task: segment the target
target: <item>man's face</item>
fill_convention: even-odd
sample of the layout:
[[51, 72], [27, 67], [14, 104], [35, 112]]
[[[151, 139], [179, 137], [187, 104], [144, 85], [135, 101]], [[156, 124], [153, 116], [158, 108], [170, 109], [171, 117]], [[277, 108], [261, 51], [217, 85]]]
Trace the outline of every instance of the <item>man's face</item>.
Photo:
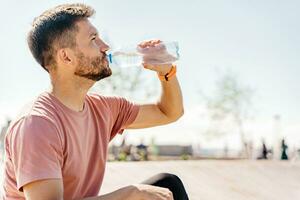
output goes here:
[[109, 67], [109, 63], [106, 57], [106, 52], [110, 47], [102, 41], [99, 37], [97, 30], [88, 20], [82, 20], [76, 23], [79, 29], [76, 35], [76, 53], [75, 51], [76, 59], [76, 68], [74, 74], [78, 76], [86, 78], [94, 81], [98, 81], [102, 79], [111, 75], [113, 73]]

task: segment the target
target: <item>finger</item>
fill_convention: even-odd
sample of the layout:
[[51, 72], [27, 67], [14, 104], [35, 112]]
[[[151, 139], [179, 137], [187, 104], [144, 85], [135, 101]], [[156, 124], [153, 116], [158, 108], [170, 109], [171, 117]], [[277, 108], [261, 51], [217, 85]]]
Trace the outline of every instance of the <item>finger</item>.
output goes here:
[[139, 46], [143, 48], [147, 46], [149, 42], [150, 41], [144, 41], [140, 43]]
[[173, 197], [173, 195], [171, 194], [173, 194], [171, 190], [168, 188], [166, 188], [166, 192], [168, 196], [169, 197]]
[[138, 45], [138, 46], [142, 48], [144, 48], [146, 46], [145, 42], [143, 42]]
[[156, 43], [154, 40], [151, 40], [148, 45], [148, 46], [153, 47], [157, 44]]
[[137, 45], [141, 47], [141, 48], [145, 48], [150, 46], [154, 46], [149, 42], [145, 42], [143, 43], [139, 44], [141, 45]]
[[171, 192], [171, 196], [170, 200], [174, 200], [174, 197], [172, 192], [170, 191]]
[[149, 40], [149, 44], [152, 46], [154, 46], [159, 43], [162, 42], [158, 39], [151, 39], [153, 40]]
[[158, 39], [156, 41], [155, 39], [153, 43], [156, 44], [158, 44], [162, 41]]

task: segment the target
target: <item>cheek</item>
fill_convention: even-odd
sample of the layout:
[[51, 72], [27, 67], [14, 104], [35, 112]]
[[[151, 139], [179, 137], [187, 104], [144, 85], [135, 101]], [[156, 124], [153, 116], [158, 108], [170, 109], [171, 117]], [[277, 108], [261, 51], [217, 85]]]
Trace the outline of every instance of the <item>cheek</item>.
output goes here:
[[92, 48], [88, 49], [85, 53], [85, 55], [89, 57], [89, 58], [93, 58], [98, 57], [100, 56], [99, 51], [99, 50], [95, 48]]
[[82, 55], [81, 55], [77, 57], [76, 70], [85, 71], [87, 68], [87, 66], [90, 66], [90, 60], [86, 57]]
[[92, 57], [97, 55], [98, 51], [99, 53], [97, 45], [93, 42], [91, 43], [90, 44], [83, 47], [82, 47], [80, 51], [86, 56]]
[[100, 44], [95, 43], [97, 42], [92, 42], [90, 45], [90, 49], [95, 52], [99, 52], [99, 48], [100, 50], [99, 45]]

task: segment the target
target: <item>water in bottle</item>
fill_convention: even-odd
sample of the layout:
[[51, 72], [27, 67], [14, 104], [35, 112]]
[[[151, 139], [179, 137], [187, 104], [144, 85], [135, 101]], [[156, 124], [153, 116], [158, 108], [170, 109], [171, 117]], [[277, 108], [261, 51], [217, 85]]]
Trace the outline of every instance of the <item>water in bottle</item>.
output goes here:
[[177, 42], [160, 42], [154, 46], [148, 47], [142, 47], [138, 45], [134, 46], [121, 47], [111, 52], [107, 56], [109, 63], [115, 66], [121, 67], [140, 66], [144, 63], [155, 65], [165, 64], [169, 63], [173, 63], [179, 59], [179, 48]]

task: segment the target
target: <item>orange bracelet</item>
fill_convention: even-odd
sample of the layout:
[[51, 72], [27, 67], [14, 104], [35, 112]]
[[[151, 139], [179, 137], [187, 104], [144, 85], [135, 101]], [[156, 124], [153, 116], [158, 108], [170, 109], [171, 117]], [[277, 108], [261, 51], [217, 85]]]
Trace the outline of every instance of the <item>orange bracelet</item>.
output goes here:
[[166, 74], [164, 75], [160, 75], [158, 74], [160, 80], [163, 81], [167, 81], [171, 80], [171, 78], [175, 76], [177, 71], [176, 69], [176, 65], [172, 65], [172, 67], [170, 71]]

